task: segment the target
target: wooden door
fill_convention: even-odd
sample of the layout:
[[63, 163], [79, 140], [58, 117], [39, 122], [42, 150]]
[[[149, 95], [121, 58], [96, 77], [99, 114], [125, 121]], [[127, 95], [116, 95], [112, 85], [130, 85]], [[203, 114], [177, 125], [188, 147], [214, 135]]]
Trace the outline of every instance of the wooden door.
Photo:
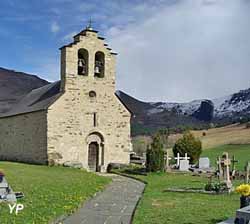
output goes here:
[[97, 143], [94, 142], [89, 144], [88, 157], [88, 165], [90, 170], [96, 172], [98, 171], [99, 157], [98, 159], [99, 155], [99, 148]]

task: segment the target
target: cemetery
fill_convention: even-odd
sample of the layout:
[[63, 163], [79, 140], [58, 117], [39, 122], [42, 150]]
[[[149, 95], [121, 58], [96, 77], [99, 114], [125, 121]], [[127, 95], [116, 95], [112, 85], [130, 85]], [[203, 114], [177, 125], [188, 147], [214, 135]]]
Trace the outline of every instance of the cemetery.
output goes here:
[[[163, 155], [163, 161], [164, 169], [158, 172], [146, 172], [147, 165], [144, 160], [147, 160], [148, 155], [144, 155], [140, 158], [144, 163], [138, 163], [139, 157], [135, 155], [131, 156], [135, 163], [127, 167], [122, 166], [110, 171], [133, 177], [147, 183], [144, 194], [138, 205], [134, 216], [133, 223], [137, 224], [166, 223], [199, 223], [218, 224], [247, 223], [249, 215], [250, 208], [246, 207], [250, 202], [248, 198], [248, 193], [250, 196], [250, 186], [244, 188], [244, 184], [249, 182], [249, 173], [248, 158], [250, 147], [249, 145], [226, 145], [203, 151], [198, 158], [196, 162], [191, 162], [192, 155], [177, 153], [175, 156], [171, 151], [167, 150]], [[0, 166], [3, 171], [1, 186], [9, 188], [8, 192], [13, 195], [18, 196], [22, 193], [22, 198], [15, 198], [18, 202], [23, 203], [25, 208], [21, 214], [12, 218], [17, 223], [30, 223], [25, 221], [37, 219], [39, 223], [47, 223], [50, 221], [74, 212], [78, 207], [81, 204], [97, 192], [102, 190], [110, 183], [111, 179], [107, 177], [98, 176], [93, 173], [89, 173], [79, 169], [60, 167], [51, 167], [39, 166], [6, 162], [1, 162]], [[0, 204], [1, 212], [3, 220], [6, 223], [10, 216], [6, 201]], [[156, 159], [156, 155], [151, 152], [150, 156]]]
[[[164, 155], [165, 170], [161, 172], [145, 172], [141, 175], [138, 171], [141, 165], [131, 165], [125, 169], [128, 174], [147, 183], [144, 194], [136, 210], [133, 223], [138, 224], [143, 223], [147, 224], [156, 223], [183, 223], [184, 219], [186, 223], [204, 223], [215, 224], [219, 223], [223, 224], [234, 223], [243, 223], [242, 218], [247, 219], [249, 212], [249, 207], [240, 209], [241, 205], [241, 193], [236, 191], [238, 186], [249, 181], [249, 169], [246, 162], [250, 147], [248, 145], [242, 146], [236, 145], [233, 150], [232, 146], [224, 146], [213, 149], [209, 152], [203, 152], [195, 164], [190, 164], [190, 157], [187, 153], [174, 155], [169, 152]], [[62, 215], [68, 214], [75, 210], [81, 203], [98, 191], [102, 190], [111, 180], [106, 177], [102, 177], [76, 169], [60, 167], [47, 167], [5, 162], [1, 162], [1, 168], [4, 172], [4, 180], [10, 183], [9, 187], [15, 191], [22, 192], [26, 196], [16, 200], [24, 204], [25, 208], [22, 214], [14, 217], [14, 220], [18, 223], [22, 223], [26, 220], [40, 220], [41, 223], [58, 218]], [[4, 202], [0, 204], [3, 220], [8, 220], [9, 216], [9, 210]], [[214, 190], [219, 189], [217, 183], [223, 183], [224, 191], [221, 192]], [[238, 171], [246, 176], [239, 178], [233, 177]], [[116, 171], [123, 173], [124, 167], [122, 167]], [[206, 189], [209, 183], [214, 189]], [[53, 181], [56, 175], [58, 181]], [[53, 208], [54, 213], [49, 208]]]
[[[249, 223], [250, 204], [249, 195], [250, 197], [249, 173], [249, 156], [250, 145], [224, 145], [203, 152], [195, 164], [190, 163], [190, 157], [187, 153], [174, 155], [168, 150], [164, 155], [164, 163], [165, 167], [163, 172], [151, 172], [146, 175], [134, 174], [134, 176], [148, 183], [143, 197], [135, 214], [135, 219], [133, 223], [139, 224], [144, 223], [205, 223], [216, 224]], [[133, 174], [127, 170], [124, 172]]]

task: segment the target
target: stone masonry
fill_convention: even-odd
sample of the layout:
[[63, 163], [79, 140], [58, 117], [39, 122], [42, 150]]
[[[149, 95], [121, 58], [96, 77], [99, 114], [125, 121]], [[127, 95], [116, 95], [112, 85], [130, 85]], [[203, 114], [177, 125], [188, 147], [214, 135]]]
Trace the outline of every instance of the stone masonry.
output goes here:
[[37, 112], [30, 113], [4, 118], [0, 118], [0, 159], [2, 160], [19, 161], [23, 162], [32, 163], [45, 164], [47, 160], [47, 133], [46, 111], [39, 111]]
[[[81, 163], [84, 168], [95, 171], [105, 171], [109, 163], [129, 163], [129, 153], [131, 149], [130, 128], [130, 120], [131, 114], [115, 94], [115, 68], [116, 54], [111, 51], [104, 42], [104, 38], [98, 36], [97, 31], [92, 30], [92, 28], [87, 28], [74, 37], [74, 42], [61, 48], [61, 72], [60, 95], [56, 100], [49, 104], [45, 111], [33, 112], [0, 118], [0, 137], [1, 141], [0, 146], [0, 159], [12, 160], [36, 163], [41, 163], [62, 164], [66, 162]], [[79, 59], [79, 50], [83, 50], [88, 53], [87, 60], [87, 75], [79, 75], [78, 69]], [[99, 77], [95, 76], [96, 63], [96, 55], [98, 51], [103, 55], [104, 67], [103, 77]]]

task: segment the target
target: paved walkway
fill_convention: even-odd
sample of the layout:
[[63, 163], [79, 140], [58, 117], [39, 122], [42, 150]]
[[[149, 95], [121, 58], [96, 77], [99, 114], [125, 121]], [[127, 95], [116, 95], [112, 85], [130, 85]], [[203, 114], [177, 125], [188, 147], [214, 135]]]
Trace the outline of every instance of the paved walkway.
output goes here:
[[63, 222], [63, 224], [130, 224], [132, 220], [132, 215], [137, 203], [141, 196], [145, 186], [144, 184], [138, 181], [129, 178], [113, 175], [113, 181], [104, 191], [99, 193], [92, 199], [86, 202], [84, 206], [71, 216], [67, 218]]

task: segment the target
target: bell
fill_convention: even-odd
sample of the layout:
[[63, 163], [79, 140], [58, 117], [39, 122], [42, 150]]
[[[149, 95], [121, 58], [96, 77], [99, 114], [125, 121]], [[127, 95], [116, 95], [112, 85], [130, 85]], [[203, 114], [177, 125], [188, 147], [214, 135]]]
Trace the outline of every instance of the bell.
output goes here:
[[100, 72], [99, 67], [97, 66], [95, 66], [95, 73], [99, 74]]
[[82, 68], [82, 72], [80, 72], [84, 75], [86, 72], [86, 67], [84, 65]]
[[84, 59], [79, 59], [78, 61], [78, 65], [79, 67], [83, 67], [85, 64], [85, 63]]

